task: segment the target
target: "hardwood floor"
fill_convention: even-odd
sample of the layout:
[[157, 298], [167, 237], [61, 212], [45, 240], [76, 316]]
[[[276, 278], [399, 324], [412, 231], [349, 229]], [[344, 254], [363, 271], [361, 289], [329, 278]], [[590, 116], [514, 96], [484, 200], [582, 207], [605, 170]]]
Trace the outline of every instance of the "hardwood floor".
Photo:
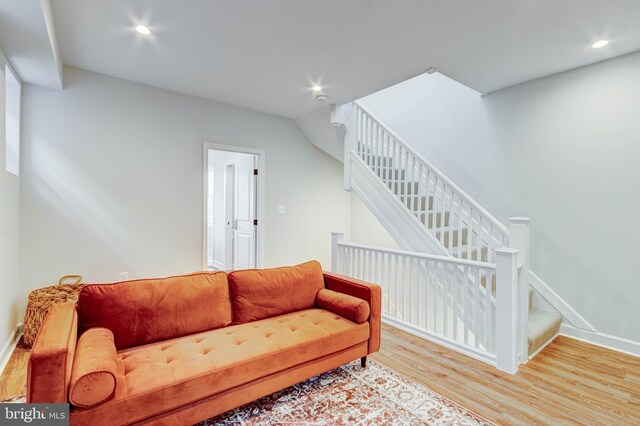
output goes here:
[[623, 354], [566, 337], [559, 336], [536, 357], [525, 365], [514, 375], [505, 374], [488, 365], [383, 324], [382, 349], [371, 358], [420, 383], [448, 398], [498, 424], [515, 425], [640, 425], [640, 358]]
[[[505, 425], [640, 425], [640, 358], [622, 354], [572, 339], [560, 336], [515, 375], [504, 374], [490, 366], [384, 324], [382, 347], [372, 358], [490, 420]], [[24, 393], [28, 349], [20, 342], [0, 379], [0, 400]]]
[[0, 401], [11, 399], [17, 396], [25, 394], [26, 390], [26, 383], [27, 363], [29, 355], [29, 348], [24, 344], [21, 338], [0, 377]]

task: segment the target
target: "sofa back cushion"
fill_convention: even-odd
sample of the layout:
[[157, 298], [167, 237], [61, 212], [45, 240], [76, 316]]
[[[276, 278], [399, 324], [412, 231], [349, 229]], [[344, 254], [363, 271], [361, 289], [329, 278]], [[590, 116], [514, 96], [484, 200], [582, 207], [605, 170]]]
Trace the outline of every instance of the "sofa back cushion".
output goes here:
[[227, 277], [224, 272], [209, 273], [203, 272], [187, 275], [156, 279], [135, 280], [112, 284], [94, 284], [85, 286], [79, 295], [78, 310], [80, 330], [87, 330], [94, 327], [107, 328], [113, 332], [115, 345], [118, 350], [227, 326], [231, 321], [231, 310]]
[[314, 306], [316, 296], [319, 290], [324, 288], [323, 274], [320, 264], [316, 261], [311, 261], [292, 267], [284, 267], [269, 269], [239, 270], [231, 272], [228, 276], [233, 312], [233, 324], [240, 324], [310, 308]]

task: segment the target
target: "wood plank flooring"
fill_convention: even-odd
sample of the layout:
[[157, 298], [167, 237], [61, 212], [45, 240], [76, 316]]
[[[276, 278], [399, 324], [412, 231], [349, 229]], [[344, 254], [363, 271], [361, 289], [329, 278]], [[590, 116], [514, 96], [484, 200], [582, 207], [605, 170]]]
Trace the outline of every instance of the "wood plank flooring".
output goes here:
[[[381, 352], [370, 356], [375, 360], [422, 384], [499, 425], [640, 425], [640, 358], [619, 353], [572, 339], [560, 336], [515, 375], [504, 374], [490, 366], [384, 324]], [[0, 400], [24, 393], [28, 349], [20, 342], [0, 379]]]
[[623, 354], [566, 337], [559, 336], [532, 360], [525, 365], [514, 375], [505, 374], [488, 365], [465, 356], [387, 325], [383, 325], [382, 347], [379, 353], [372, 355], [373, 359], [420, 383], [494, 422], [505, 425], [640, 425], [640, 358]]
[[23, 339], [20, 339], [0, 378], [0, 402], [7, 399], [11, 399], [17, 396], [25, 394], [26, 390], [26, 383], [27, 365], [30, 349], [23, 343]]

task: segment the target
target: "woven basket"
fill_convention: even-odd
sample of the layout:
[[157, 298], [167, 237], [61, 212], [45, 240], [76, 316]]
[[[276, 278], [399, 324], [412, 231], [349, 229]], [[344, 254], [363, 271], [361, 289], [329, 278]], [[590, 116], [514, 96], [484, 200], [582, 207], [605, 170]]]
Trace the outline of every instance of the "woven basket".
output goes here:
[[[35, 340], [39, 330], [47, 315], [52, 305], [77, 300], [78, 295], [84, 284], [80, 284], [82, 277], [78, 275], [68, 275], [60, 278], [58, 285], [46, 287], [32, 291], [28, 297], [28, 303], [24, 323], [24, 343], [31, 348]], [[63, 284], [68, 280], [75, 280], [70, 284]]]

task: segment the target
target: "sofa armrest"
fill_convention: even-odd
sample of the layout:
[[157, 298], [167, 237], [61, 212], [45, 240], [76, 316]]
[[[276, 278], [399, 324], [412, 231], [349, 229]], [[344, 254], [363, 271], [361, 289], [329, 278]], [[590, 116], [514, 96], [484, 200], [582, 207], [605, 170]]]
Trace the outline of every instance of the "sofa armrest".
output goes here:
[[75, 302], [69, 302], [52, 306], [36, 338], [29, 357], [27, 375], [27, 403], [68, 403], [68, 391], [77, 339], [78, 321]]
[[369, 323], [370, 329], [369, 346], [368, 353], [370, 354], [379, 350], [380, 346], [381, 332], [381, 290], [380, 286], [334, 273], [324, 272], [325, 287], [330, 290], [356, 297], [364, 300], [368, 302], [370, 309]]

